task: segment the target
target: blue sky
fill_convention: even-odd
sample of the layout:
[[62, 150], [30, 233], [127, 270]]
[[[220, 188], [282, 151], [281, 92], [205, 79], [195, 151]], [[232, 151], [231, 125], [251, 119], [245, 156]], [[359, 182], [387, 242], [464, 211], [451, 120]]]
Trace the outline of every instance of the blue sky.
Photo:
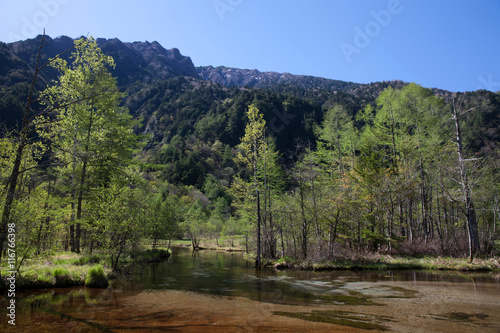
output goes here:
[[500, 0], [467, 1], [463, 0], [445, 1], [409, 0], [309, 0], [146, 0], [140, 1], [84, 0], [2, 0], [0, 4], [0, 41], [7, 42], [34, 37], [45, 28], [47, 34], [53, 37], [65, 35], [75, 38], [84, 35], [107, 38], [118, 38], [123, 41], [157, 41], [166, 48], [178, 48], [183, 55], [190, 56], [196, 66], [206, 65], [223, 66], [310, 75], [362, 83], [398, 79], [453, 91], [469, 91], [479, 89], [500, 91]]

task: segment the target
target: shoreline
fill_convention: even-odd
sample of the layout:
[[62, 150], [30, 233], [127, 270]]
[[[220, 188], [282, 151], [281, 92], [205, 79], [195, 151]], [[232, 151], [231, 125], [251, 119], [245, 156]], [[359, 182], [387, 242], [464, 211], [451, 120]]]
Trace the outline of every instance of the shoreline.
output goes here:
[[[372, 254], [356, 259], [352, 259], [343, 257], [339, 257], [329, 261], [323, 260], [316, 261], [312, 260], [304, 260], [291, 258], [286, 256], [281, 258], [262, 258], [262, 268], [274, 268], [278, 270], [297, 270], [322, 271], [366, 271], [371, 270], [375, 271], [386, 270], [419, 270], [468, 272], [500, 272], [500, 257], [497, 256], [488, 258], [477, 258], [471, 263], [467, 258], [436, 256], [399, 256]], [[244, 247], [229, 247], [208, 245], [199, 247], [194, 251], [205, 251], [238, 252], [243, 253], [246, 260], [253, 263], [255, 260], [255, 252], [245, 253]], [[172, 244], [172, 248], [187, 249], [193, 251], [192, 246], [184, 244]]]
[[[289, 258], [269, 259], [263, 259], [263, 268], [281, 270], [305, 270], [317, 272], [328, 271], [375, 271], [410, 270], [447, 271], [461, 273], [493, 273], [500, 272], [500, 258], [496, 257], [485, 259], [476, 259], [471, 264], [466, 258], [436, 257], [403, 257], [381, 256], [376, 258], [349, 259], [340, 258], [330, 261], [307, 261]], [[114, 279], [109, 268], [101, 263], [79, 264], [74, 262], [83, 262], [82, 258], [87, 258], [89, 256], [72, 254], [72, 262], [58, 263], [69, 259], [56, 259], [64, 254], [55, 255], [44, 262], [33, 270], [30, 265], [23, 267], [21, 276], [16, 276], [16, 286], [18, 291], [85, 286], [95, 288], [106, 288], [110, 281]], [[131, 260], [129, 255], [127, 264], [133, 262], [154, 263], [169, 258], [172, 250], [157, 249], [155, 256], [151, 250], [142, 251]], [[212, 247], [208, 246], [196, 249], [196, 251], [245, 252], [245, 250], [237, 247]], [[96, 265], [105, 268], [91, 284], [88, 279], [89, 273]], [[3, 275], [0, 284], [0, 291], [3, 295], [7, 290], [7, 281], [8, 275]], [[187, 250], [193, 250], [189, 246], [174, 245], [170, 248], [177, 248]], [[247, 261], [254, 262], [253, 254], [244, 254]]]
[[331, 261], [311, 262], [298, 260], [289, 260], [281, 258], [265, 262], [266, 267], [273, 267], [278, 270], [297, 269], [301, 270], [322, 271], [349, 270], [347, 271], [390, 270], [421, 270], [444, 271], [467, 272], [500, 272], [500, 258], [476, 259], [471, 263], [466, 258], [436, 257], [426, 257], [422, 258], [414, 257], [398, 257], [387, 256], [375, 259], [363, 259], [355, 260], [343, 258], [339, 258]]
[[[116, 278], [109, 266], [105, 264], [105, 259], [95, 255], [87, 255], [72, 253], [61, 252], [46, 258], [38, 258], [31, 263], [21, 267], [21, 274], [17, 273], [15, 277], [16, 291], [39, 290], [54, 288], [79, 287], [84, 286], [94, 288], [107, 288], [111, 280]], [[161, 261], [167, 258], [171, 255], [171, 251], [167, 249], [158, 249], [154, 250], [146, 250], [130, 255], [123, 259], [122, 265], [125, 267], [139, 263], [144, 263], [148, 264]], [[0, 282], [0, 294], [5, 294], [8, 289], [8, 281], [9, 275], [3, 273], [7, 271], [2, 270], [2, 276]], [[132, 267], [132, 270], [137, 268]]]

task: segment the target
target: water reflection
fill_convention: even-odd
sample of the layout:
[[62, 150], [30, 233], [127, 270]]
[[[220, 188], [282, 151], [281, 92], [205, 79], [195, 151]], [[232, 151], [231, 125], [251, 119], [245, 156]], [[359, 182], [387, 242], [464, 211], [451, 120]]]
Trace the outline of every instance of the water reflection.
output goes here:
[[494, 275], [480, 274], [464, 274], [437, 272], [415, 271], [337, 271], [331, 272], [293, 271], [279, 271], [272, 269], [256, 270], [251, 263], [244, 260], [242, 254], [234, 253], [205, 252], [201, 253], [178, 250], [169, 260], [149, 267], [144, 272], [140, 280], [143, 288], [156, 289], [186, 290], [223, 296], [240, 296], [263, 302], [302, 305], [329, 302], [347, 304], [374, 305], [373, 297], [382, 298], [399, 298], [418, 297], [418, 292], [401, 286], [373, 285], [373, 283], [393, 282], [412, 282], [425, 281], [432, 284], [461, 283], [468, 284], [495, 283], [498, 289], [500, 285]]
[[[346, 331], [361, 329], [434, 332], [479, 331], [483, 332], [500, 332], [500, 286], [498, 275], [416, 271], [329, 272], [257, 270], [238, 253], [199, 252], [179, 251], [167, 261], [145, 267], [142, 273], [131, 280], [116, 281], [106, 290], [83, 288], [56, 289], [47, 291], [26, 292], [18, 302], [16, 328], [9, 326], [2, 315], [0, 331], [51, 332], [146, 332], [152, 330], [162, 330], [232, 332], [248, 327], [258, 331], [331, 331], [333, 324], [349, 327]], [[0, 299], [0, 307], [5, 308], [6, 299]]]

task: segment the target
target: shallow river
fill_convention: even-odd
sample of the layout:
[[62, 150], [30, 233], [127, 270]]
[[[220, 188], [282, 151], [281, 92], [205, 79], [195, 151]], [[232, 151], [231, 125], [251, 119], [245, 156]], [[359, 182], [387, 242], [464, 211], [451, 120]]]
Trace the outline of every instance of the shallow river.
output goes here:
[[[203, 251], [193, 254], [188, 251], [178, 251], [169, 260], [144, 268], [142, 273], [130, 281], [115, 282], [113, 287], [105, 290], [77, 288], [27, 292], [17, 303], [15, 328], [8, 324], [4, 315], [0, 323], [0, 331], [33, 332], [303, 332], [359, 332], [366, 331], [431, 332], [500, 332], [500, 278], [498, 274], [466, 274], [418, 271], [344, 272], [277, 271], [273, 269], [258, 271], [244, 260], [240, 253], [220, 253], [213, 251]], [[5, 298], [0, 305], [5, 309]]]

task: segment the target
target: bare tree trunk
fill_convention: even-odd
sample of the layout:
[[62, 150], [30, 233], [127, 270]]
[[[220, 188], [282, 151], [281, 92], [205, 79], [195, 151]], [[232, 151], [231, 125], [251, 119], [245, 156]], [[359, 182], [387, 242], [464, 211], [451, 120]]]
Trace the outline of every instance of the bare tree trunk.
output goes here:
[[408, 212], [409, 210], [408, 216], [409, 214], [409, 225], [408, 227], [410, 244], [414, 243], [413, 242], [413, 205], [413, 201], [411, 198], [409, 201]]
[[475, 255], [479, 252], [479, 239], [477, 221], [470, 187], [465, 163], [466, 161], [463, 156], [462, 138], [459, 118], [460, 114], [458, 108], [459, 108], [454, 99], [453, 104], [453, 118], [455, 122], [456, 132], [456, 138], [459, 168], [460, 172], [460, 178], [465, 204], [465, 212], [467, 224], [469, 247], [469, 259], [472, 263]]
[[401, 236], [404, 238], [406, 238], [406, 231], [404, 223], [404, 222], [403, 203], [401, 198], [398, 200], [400, 200], [398, 205], [399, 213], [399, 220]]
[[441, 210], [439, 196], [439, 192], [436, 196], [437, 204], [437, 211], [436, 228], [439, 238], [439, 239], [441, 250], [444, 254], [445, 250], [443, 240], [442, 222], [441, 217]]
[[273, 216], [272, 205], [272, 196], [271, 189], [270, 187], [268, 192], [269, 198], [269, 228], [270, 248], [270, 254], [271, 258], [275, 258], [276, 257], [277, 247], [277, 240], [275, 235], [274, 226]]
[[76, 162], [73, 163], [73, 168], [72, 173], [70, 177], [71, 183], [71, 198], [72, 200], [71, 205], [70, 226], [70, 233], [69, 237], [70, 247], [71, 252], [76, 252], [75, 241], [75, 224], [76, 216], [75, 212], [76, 200], [76, 187], [75, 183], [76, 171]]
[[428, 217], [427, 210], [427, 197], [424, 179], [423, 170], [422, 171], [422, 177], [420, 193], [421, 199], [421, 209], [423, 235], [426, 243], [429, 233]]
[[256, 184], [257, 207], [257, 252], [256, 265], [259, 270], [262, 266], [261, 261], [261, 222], [260, 201], [260, 192], [258, 188], [258, 185]]
[[284, 237], [283, 233], [283, 229], [281, 226], [280, 230], [281, 244], [282, 250], [281, 257], [284, 257], [285, 253]]
[[392, 195], [389, 195], [391, 204], [390, 205], [390, 209], [388, 213], [389, 215], [388, 222], [388, 226], [387, 235], [389, 239], [388, 243], [388, 247], [389, 253], [392, 253], [392, 240], [394, 235], [393, 231], [393, 227], [394, 221], [393, 223], [394, 215], [394, 211], [395, 211], [394, 207], [394, 203], [392, 197]]
[[307, 258], [307, 254], [308, 248], [307, 250], [308, 234], [308, 223], [305, 212], [304, 185], [303, 187], [302, 180], [302, 170], [300, 170], [299, 179], [299, 186], [300, 206], [302, 222], [302, 255], [304, 259]]
[[337, 229], [339, 221], [340, 212], [340, 208], [338, 206], [337, 208], [337, 212], [335, 218], [335, 222], [330, 221], [329, 240], [328, 249], [329, 247], [329, 253], [328, 255], [329, 259], [333, 259], [334, 255], [334, 245], [337, 234]]
[[256, 193], [257, 207], [257, 254], [256, 263], [257, 269], [261, 269], [261, 222], [262, 224], [261, 217], [260, 196], [260, 192], [257, 177], [257, 160], [258, 156], [257, 151], [257, 140], [258, 139], [254, 138], [253, 154], [254, 154], [253, 158], [254, 180], [254, 184]]
[[35, 252], [35, 254], [39, 254], [43, 251], [42, 242], [42, 236], [44, 225], [48, 231], [49, 227], [50, 219], [50, 214], [48, 213], [49, 203], [50, 196], [52, 192], [52, 188], [56, 186], [55, 185], [57, 180], [57, 175], [52, 186], [52, 184], [49, 179], [48, 183], [47, 196], [45, 201], [44, 206], [43, 212], [44, 216], [41, 220], [37, 236], [36, 247], [37, 248]]
[[264, 153], [263, 160], [264, 164], [263, 169], [263, 195], [264, 199], [262, 216], [261, 221], [261, 226], [263, 230], [264, 238], [264, 245], [262, 251], [262, 257], [270, 257], [270, 236], [267, 223], [268, 216], [267, 215], [267, 204], [268, 196], [267, 194], [269, 189], [267, 182], [267, 149], [264, 149]]

